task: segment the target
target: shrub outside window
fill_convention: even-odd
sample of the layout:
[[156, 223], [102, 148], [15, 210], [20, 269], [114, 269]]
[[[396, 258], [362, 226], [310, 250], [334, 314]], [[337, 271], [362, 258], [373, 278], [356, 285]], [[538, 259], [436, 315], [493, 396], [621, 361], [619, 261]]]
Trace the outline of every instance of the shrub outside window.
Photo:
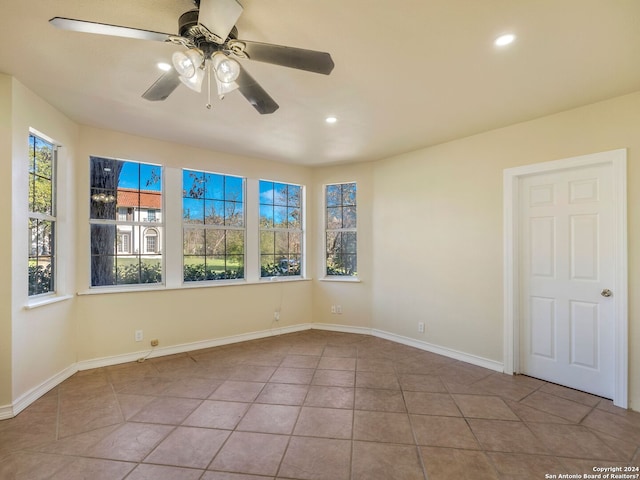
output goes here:
[[[162, 167], [157, 165], [97, 157], [90, 157], [90, 168], [91, 287], [104, 286], [142, 284], [158, 284], [162, 282], [162, 238], [163, 224], [162, 207], [163, 202]], [[155, 220], [148, 221], [148, 211], [155, 211]]]
[[259, 183], [260, 205], [260, 247], [261, 277], [284, 276], [298, 276], [302, 274], [303, 213], [302, 200], [303, 189], [300, 185], [288, 184], [262, 180]]
[[29, 140], [28, 170], [29, 174], [29, 196], [28, 200], [29, 220], [28, 296], [51, 293], [55, 292], [55, 266], [56, 254], [55, 250], [56, 228], [56, 206], [55, 202], [56, 194], [55, 174], [56, 160], [56, 147], [52, 144], [30, 133]]
[[356, 197], [357, 189], [356, 182], [348, 183], [326, 185], [325, 193], [325, 203], [326, 207], [325, 216], [326, 233], [325, 237], [326, 253], [326, 276], [357, 276], [357, 208]]
[[183, 282], [238, 279], [244, 279], [245, 241], [244, 179], [240, 177], [183, 169]]

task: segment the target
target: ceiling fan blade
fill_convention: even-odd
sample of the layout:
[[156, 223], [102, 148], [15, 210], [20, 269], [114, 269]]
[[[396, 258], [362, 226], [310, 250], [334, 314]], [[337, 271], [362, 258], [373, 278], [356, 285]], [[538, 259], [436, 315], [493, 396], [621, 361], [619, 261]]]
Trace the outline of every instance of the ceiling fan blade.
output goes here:
[[223, 44], [242, 13], [244, 8], [235, 0], [201, 0], [200, 3], [198, 17], [198, 23], [203, 26], [211, 33], [218, 44]]
[[164, 101], [181, 83], [178, 73], [173, 68], [160, 77], [147, 89], [142, 96], [145, 99], [151, 101]]
[[280, 107], [270, 96], [249, 74], [245, 69], [241, 67], [239, 76], [236, 81], [239, 90], [242, 94], [254, 107], [260, 114], [270, 114], [276, 111]]
[[334, 67], [334, 63], [329, 53], [303, 49], [293, 47], [276, 45], [243, 40], [230, 40], [227, 45], [231, 52], [241, 57], [245, 56], [249, 59], [262, 62], [293, 68], [327, 75], [330, 74]]
[[67, 18], [55, 17], [49, 20], [49, 23], [58, 28], [71, 31], [130, 38], [166, 42], [176, 35], [152, 31], [120, 26]]

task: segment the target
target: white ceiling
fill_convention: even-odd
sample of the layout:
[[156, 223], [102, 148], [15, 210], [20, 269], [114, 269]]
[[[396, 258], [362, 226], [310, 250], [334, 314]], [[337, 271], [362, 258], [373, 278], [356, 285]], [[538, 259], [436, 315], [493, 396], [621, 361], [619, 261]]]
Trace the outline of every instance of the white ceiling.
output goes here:
[[[175, 45], [58, 30], [47, 23], [53, 15], [177, 34], [179, 15], [193, 7], [192, 0], [0, 0], [0, 72], [12, 75], [78, 123], [178, 142], [225, 152], [306, 165], [318, 165], [378, 159], [640, 90], [640, 0], [239, 0], [245, 11], [238, 22], [239, 38], [330, 52], [336, 65], [330, 77], [251, 61], [242, 64], [281, 106], [273, 115], [259, 115], [238, 91], [206, 110], [206, 93], [197, 94], [181, 86], [164, 102], [148, 102], [140, 96], [160, 75], [155, 62], [169, 61]], [[505, 31], [517, 34], [517, 41], [508, 48], [496, 48], [492, 41]], [[328, 114], [338, 116], [338, 123], [329, 126], [323, 121]]]

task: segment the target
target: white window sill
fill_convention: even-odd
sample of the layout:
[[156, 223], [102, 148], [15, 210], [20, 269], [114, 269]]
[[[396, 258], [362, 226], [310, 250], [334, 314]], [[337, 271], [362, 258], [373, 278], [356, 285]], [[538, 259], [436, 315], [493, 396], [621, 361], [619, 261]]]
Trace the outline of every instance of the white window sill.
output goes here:
[[265, 277], [256, 281], [234, 280], [225, 281], [225, 280], [218, 281], [192, 282], [185, 283], [180, 286], [167, 286], [163, 285], [145, 286], [137, 285], [126, 288], [120, 286], [96, 287], [86, 290], [78, 292], [78, 295], [90, 295], [120, 293], [145, 292], [156, 291], [168, 291], [183, 290], [203, 288], [213, 288], [233, 286], [253, 285], [286, 282], [291, 282], [310, 281], [310, 278], [294, 277]]
[[29, 310], [48, 305], [68, 300], [74, 297], [71, 295], [56, 295], [54, 296], [49, 296], [44, 298], [34, 299], [24, 306], [24, 309]]
[[318, 280], [325, 282], [334, 282], [355, 283], [361, 283], [361, 281], [358, 277], [354, 276], [326, 276], [321, 278]]

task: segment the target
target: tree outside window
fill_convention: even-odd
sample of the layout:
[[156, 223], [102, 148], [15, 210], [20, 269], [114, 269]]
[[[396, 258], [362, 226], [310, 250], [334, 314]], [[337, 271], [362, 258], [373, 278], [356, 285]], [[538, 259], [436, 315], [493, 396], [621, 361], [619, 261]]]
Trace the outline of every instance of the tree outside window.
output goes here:
[[347, 183], [327, 185], [325, 191], [325, 203], [326, 207], [325, 216], [326, 234], [325, 238], [326, 252], [326, 276], [357, 276], [357, 206], [356, 197], [357, 189], [356, 182]]
[[244, 278], [245, 246], [244, 179], [240, 177], [193, 170], [183, 170], [183, 281], [188, 282], [239, 279]]
[[55, 182], [56, 148], [53, 144], [30, 133], [29, 140], [28, 169], [29, 173], [29, 196], [28, 200], [29, 218], [29, 252], [28, 263], [29, 277], [28, 292], [29, 296], [51, 293], [55, 291], [55, 267], [56, 207], [55, 203], [56, 189]]
[[302, 202], [302, 186], [262, 180], [259, 182], [260, 204], [260, 237], [261, 277], [282, 276], [299, 276], [302, 272], [303, 215]]

